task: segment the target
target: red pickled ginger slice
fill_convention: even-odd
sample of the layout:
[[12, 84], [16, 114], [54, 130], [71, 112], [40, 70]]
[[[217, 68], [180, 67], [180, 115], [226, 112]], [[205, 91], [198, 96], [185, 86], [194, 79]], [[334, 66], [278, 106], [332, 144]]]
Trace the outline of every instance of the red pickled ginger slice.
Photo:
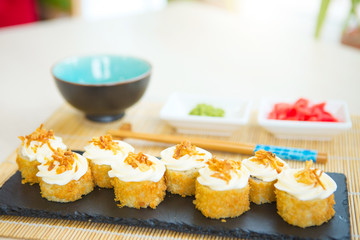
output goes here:
[[325, 102], [320, 103], [310, 106], [309, 102], [310, 101], [304, 98], [299, 98], [294, 104], [284, 103], [276, 103], [271, 111], [268, 116], [268, 119], [286, 120], [305, 121], [311, 121], [332, 122], [338, 122], [338, 120], [330, 113], [325, 110]]

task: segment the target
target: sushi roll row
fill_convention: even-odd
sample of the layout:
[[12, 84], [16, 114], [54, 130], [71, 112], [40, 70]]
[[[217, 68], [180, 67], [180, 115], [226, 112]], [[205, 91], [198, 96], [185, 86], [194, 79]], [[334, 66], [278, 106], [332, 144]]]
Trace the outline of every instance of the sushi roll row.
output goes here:
[[17, 152], [17, 163], [22, 176], [22, 182], [32, 184], [39, 183], [42, 197], [54, 202], [67, 202], [76, 201], [93, 190], [95, 186], [114, 189], [115, 201], [119, 201], [118, 207], [145, 208], [149, 207], [155, 209], [164, 199], [167, 191], [184, 197], [195, 196], [194, 205], [204, 216], [215, 219], [220, 219], [239, 216], [250, 209], [250, 202], [257, 204], [276, 202], [279, 215], [290, 224], [301, 227], [319, 225], [331, 219], [335, 213], [333, 207], [335, 203], [333, 194], [336, 190], [336, 183], [325, 173], [312, 167], [312, 161], [306, 162], [305, 167], [300, 169], [291, 169], [287, 163], [272, 153], [262, 150], [255, 152], [254, 156], [244, 160], [220, 159], [215, 157], [209, 152], [186, 141], [167, 148], [160, 153], [161, 159], [142, 152], [136, 153], [134, 148], [126, 142], [112, 139], [110, 135], [95, 137], [84, 147], [85, 151], [83, 155], [71, 151], [53, 131], [44, 129], [42, 125], [31, 134], [19, 137], [22, 143]]

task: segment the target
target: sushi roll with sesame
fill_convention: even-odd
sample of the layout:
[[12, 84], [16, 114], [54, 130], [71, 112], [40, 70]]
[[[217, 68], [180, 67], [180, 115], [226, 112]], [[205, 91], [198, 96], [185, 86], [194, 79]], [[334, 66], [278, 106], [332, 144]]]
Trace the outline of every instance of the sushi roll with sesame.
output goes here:
[[337, 186], [334, 180], [328, 175], [322, 171], [312, 168], [312, 161], [307, 161], [305, 167], [301, 169], [289, 169], [285, 170], [278, 176], [278, 180], [275, 187], [278, 214], [288, 223], [302, 228], [319, 225], [330, 220], [335, 214], [333, 207], [335, 203], [334, 196]]
[[201, 211], [204, 216], [215, 219], [226, 218], [233, 218], [239, 216], [250, 209], [249, 192], [250, 189], [248, 181], [250, 176], [248, 170], [242, 165], [241, 161], [216, 159], [217, 158], [213, 158], [206, 163], [206, 166], [199, 170], [199, 176], [196, 182], [195, 198], [194, 203], [196, 208]]
[[149, 207], [155, 209], [164, 199], [166, 192], [166, 187], [164, 174], [165, 172], [165, 167], [164, 163], [153, 156], [141, 153], [137, 153], [137, 154], [130, 152], [123, 162], [112, 166], [112, 170], [108, 171], [111, 178], [112, 185], [114, 185], [115, 201], [120, 201], [119, 207], [127, 206], [128, 207], [140, 209]]
[[95, 137], [91, 140], [89, 144], [84, 148], [85, 150], [83, 156], [87, 158], [89, 161], [90, 166], [95, 184], [100, 187], [105, 188], [112, 188], [112, 187], [108, 173], [111, 169], [111, 165], [117, 163], [115, 162], [123, 161], [129, 152], [133, 152], [134, 148], [130, 145], [125, 142], [117, 140], [113, 140], [110, 135], [104, 135], [106, 136]]
[[166, 172], [165, 174], [166, 178], [167, 190], [174, 194], [178, 194], [184, 196], [190, 196], [195, 194], [195, 181], [199, 174], [198, 172], [201, 167], [205, 166], [205, 162], [209, 160], [212, 156], [212, 154], [205, 150], [197, 147], [193, 145], [189, 141], [185, 141], [180, 144], [170, 147], [166, 149], [161, 152], [161, 160], [165, 163], [166, 167]]
[[44, 162], [46, 158], [50, 157], [53, 153], [53, 150], [59, 148], [63, 150], [67, 150], [67, 146], [63, 142], [61, 138], [54, 135], [54, 130], [47, 130], [43, 128], [43, 123], [42, 125], [32, 133], [28, 135], [19, 137], [22, 142], [21, 146], [18, 148], [16, 161], [23, 180], [22, 179], [22, 183], [31, 183], [29, 184], [39, 183], [39, 179], [36, 175], [38, 171], [37, 166]]
[[276, 201], [275, 193], [275, 189], [274, 184], [276, 183], [278, 174], [280, 174], [283, 170], [288, 168], [288, 165], [281, 159], [277, 157], [274, 153], [268, 152], [264, 150], [260, 150], [256, 152], [254, 157], [249, 158], [242, 161], [243, 165], [249, 170], [250, 176], [249, 182], [250, 186], [250, 201], [257, 204], [270, 203]]
[[42, 197], [43, 197], [50, 201], [59, 202], [71, 202], [82, 198], [82, 196], [88, 194], [93, 190], [94, 186], [90, 169], [86, 158], [79, 154], [75, 153], [70, 150], [64, 151], [59, 148], [53, 154], [46, 162], [38, 166], [39, 171], [37, 174], [40, 180], [40, 188]]

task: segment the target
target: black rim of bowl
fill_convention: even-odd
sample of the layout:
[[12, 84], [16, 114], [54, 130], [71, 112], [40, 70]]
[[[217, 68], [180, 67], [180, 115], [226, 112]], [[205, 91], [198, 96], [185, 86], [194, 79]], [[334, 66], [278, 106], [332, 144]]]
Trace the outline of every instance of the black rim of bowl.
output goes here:
[[[106, 54], [95, 54], [91, 55], [86, 55], [70, 56], [57, 61], [52, 65], [51, 70], [51, 74], [53, 77], [55, 79], [62, 82], [79, 86], [96, 87], [103, 87], [110, 86], [127, 84], [129, 83], [138, 81], [147, 77], [151, 75], [152, 71], [152, 66], [149, 61], [146, 60], [142, 58], [136, 57], [130, 55], [126, 55]], [[81, 58], [82, 57], [92, 57], [95, 56], [112, 56], [125, 57], [134, 58], [142, 61], [147, 63], [150, 67], [149, 71], [145, 72], [145, 73], [133, 78], [124, 81], [111, 83], [105, 84], [82, 84], [66, 81], [59, 78], [53, 73], [54, 67], [65, 60], [68, 59], [75, 57]]]

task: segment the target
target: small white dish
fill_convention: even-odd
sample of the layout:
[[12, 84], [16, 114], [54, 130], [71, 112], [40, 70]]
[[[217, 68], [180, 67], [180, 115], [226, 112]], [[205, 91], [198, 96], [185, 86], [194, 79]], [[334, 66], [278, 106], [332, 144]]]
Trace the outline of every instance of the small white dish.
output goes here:
[[[225, 97], [196, 94], [178, 93], [173, 93], [169, 98], [161, 110], [160, 114], [160, 118], [176, 128], [178, 132], [188, 134], [201, 134], [223, 136], [228, 136], [232, 134], [232, 132], [238, 129], [243, 125], [247, 124], [249, 118], [251, 107], [251, 101], [233, 97]], [[189, 115], [190, 111], [197, 106], [196, 105], [202, 103], [209, 104], [217, 108], [222, 108], [225, 112], [224, 117], [214, 117]]]
[[[346, 101], [334, 100], [326, 100], [325, 110], [332, 114], [336, 118], [341, 122], [325, 122], [303, 121], [280, 120], [268, 119], [268, 116], [276, 103], [293, 103], [298, 99], [275, 99], [266, 98], [262, 99], [258, 113], [258, 124], [270, 132], [274, 134], [276, 138], [291, 139], [318, 140], [329, 141], [335, 136], [351, 128], [352, 124]], [[319, 103], [325, 101], [313, 101], [309, 104]]]

